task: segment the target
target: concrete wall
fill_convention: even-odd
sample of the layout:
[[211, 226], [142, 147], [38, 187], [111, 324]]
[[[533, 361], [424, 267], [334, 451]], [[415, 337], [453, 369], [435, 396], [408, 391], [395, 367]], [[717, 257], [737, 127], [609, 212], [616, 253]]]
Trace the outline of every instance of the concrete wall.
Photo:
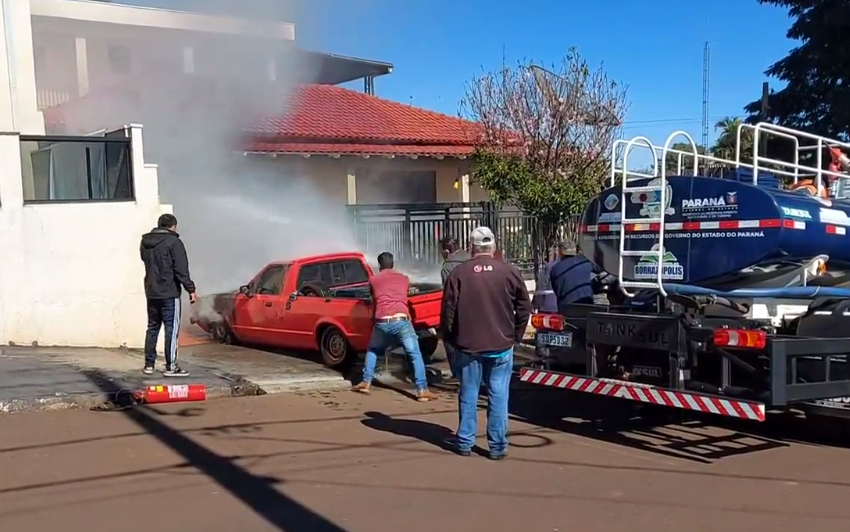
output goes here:
[[131, 127], [133, 167], [136, 200], [127, 202], [91, 203], [24, 204], [20, 142], [17, 134], [0, 134], [0, 232], [0, 344], [27, 344], [74, 346], [142, 347], [146, 320], [143, 280], [144, 273], [138, 250], [140, 235], [149, 230], [161, 213], [170, 211], [170, 207], [159, 203], [156, 165], [145, 165], [140, 127]]

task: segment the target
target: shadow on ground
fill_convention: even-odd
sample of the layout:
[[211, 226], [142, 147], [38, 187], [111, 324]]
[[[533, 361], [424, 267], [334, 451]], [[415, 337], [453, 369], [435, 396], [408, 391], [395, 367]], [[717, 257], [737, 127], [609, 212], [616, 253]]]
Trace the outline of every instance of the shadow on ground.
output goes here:
[[845, 428], [838, 430], [814, 430], [820, 427], [812, 421], [794, 413], [771, 415], [764, 423], [754, 423], [717, 416], [705, 415], [617, 399], [534, 386], [515, 381], [512, 389], [510, 411], [512, 418], [541, 427], [666, 456], [707, 464], [728, 457], [766, 451], [787, 446], [791, 443], [848, 447]]
[[[218, 484], [278, 530], [288, 532], [347, 532], [343, 528], [280, 492], [274, 485], [285, 483], [283, 479], [255, 475], [236, 464], [233, 459], [219, 455], [194, 441], [157, 418], [162, 413], [142, 405], [120, 412], [146, 433], [171, 449], [186, 461], [186, 467], [195, 468]], [[108, 395], [117, 395], [119, 391], [111, 388], [111, 379], [91, 371], [87, 376]], [[199, 415], [190, 408], [183, 411], [185, 415]]]

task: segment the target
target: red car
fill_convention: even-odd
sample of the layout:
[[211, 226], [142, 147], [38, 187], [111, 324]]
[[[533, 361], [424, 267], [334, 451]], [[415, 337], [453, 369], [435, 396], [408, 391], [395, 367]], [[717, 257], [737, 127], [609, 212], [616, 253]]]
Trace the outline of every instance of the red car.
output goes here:
[[[369, 280], [375, 274], [360, 253], [340, 253], [303, 258], [289, 262], [275, 262], [268, 265], [256, 275], [252, 281], [234, 292], [207, 296], [194, 305], [191, 321], [212, 335], [215, 340], [227, 343], [241, 343], [304, 350], [319, 350], [326, 367], [343, 365], [358, 353], [366, 351], [373, 326]], [[436, 330], [439, 324], [442, 293], [442, 285], [434, 283], [411, 283], [409, 303], [412, 322], [417, 332], [423, 356], [428, 359], [439, 345]]]

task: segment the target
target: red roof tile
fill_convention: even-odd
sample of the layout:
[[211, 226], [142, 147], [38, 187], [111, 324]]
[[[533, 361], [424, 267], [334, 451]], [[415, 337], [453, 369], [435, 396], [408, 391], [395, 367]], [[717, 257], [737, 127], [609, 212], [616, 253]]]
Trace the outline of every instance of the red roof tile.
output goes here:
[[383, 156], [403, 156], [410, 157], [414, 156], [429, 157], [467, 157], [473, 153], [475, 147], [459, 145], [423, 145], [401, 144], [370, 144], [348, 143], [302, 143], [286, 142], [278, 143], [258, 142], [248, 146], [248, 151], [260, 153], [293, 154], [358, 155]]
[[342, 88], [328, 85], [300, 85], [288, 98], [287, 107], [289, 112], [285, 116], [261, 119], [251, 131], [260, 136], [283, 137], [290, 139], [303, 138], [313, 141], [326, 140], [350, 142], [355, 141], [409, 144], [452, 145], [473, 146], [476, 126], [473, 122]]

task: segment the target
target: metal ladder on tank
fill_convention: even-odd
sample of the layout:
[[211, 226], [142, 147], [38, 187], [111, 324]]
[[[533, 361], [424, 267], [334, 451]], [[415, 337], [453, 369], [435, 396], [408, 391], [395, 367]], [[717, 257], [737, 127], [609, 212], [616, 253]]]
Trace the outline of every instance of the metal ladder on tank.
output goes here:
[[[679, 130], [669, 135], [659, 156], [661, 161], [660, 176], [657, 163], [652, 175], [636, 173], [630, 173], [636, 179], [658, 180], [658, 184], [641, 186], [629, 186], [628, 158], [632, 148], [636, 146], [649, 147], [653, 154], [657, 153], [654, 147], [646, 137], [636, 137], [627, 143], [623, 156], [623, 165], [624, 171], [621, 183], [621, 211], [619, 233], [618, 277], [621, 290], [627, 297], [634, 297], [637, 292], [630, 292], [627, 288], [658, 290], [663, 297], [668, 296], [663, 284], [664, 254], [665, 256], [664, 239], [665, 218], [667, 207], [667, 155], [675, 139], [680, 136], [685, 137], [693, 149], [694, 167], [694, 175], [698, 174], [699, 154], [694, 140], [687, 132]], [[658, 224], [657, 250], [626, 250], [626, 227], [632, 224], [647, 225]], [[659, 216], [652, 218], [627, 218], [627, 205], [632, 203], [626, 194], [658, 192]], [[655, 281], [625, 281], [625, 257], [656, 257], [657, 270]]]

